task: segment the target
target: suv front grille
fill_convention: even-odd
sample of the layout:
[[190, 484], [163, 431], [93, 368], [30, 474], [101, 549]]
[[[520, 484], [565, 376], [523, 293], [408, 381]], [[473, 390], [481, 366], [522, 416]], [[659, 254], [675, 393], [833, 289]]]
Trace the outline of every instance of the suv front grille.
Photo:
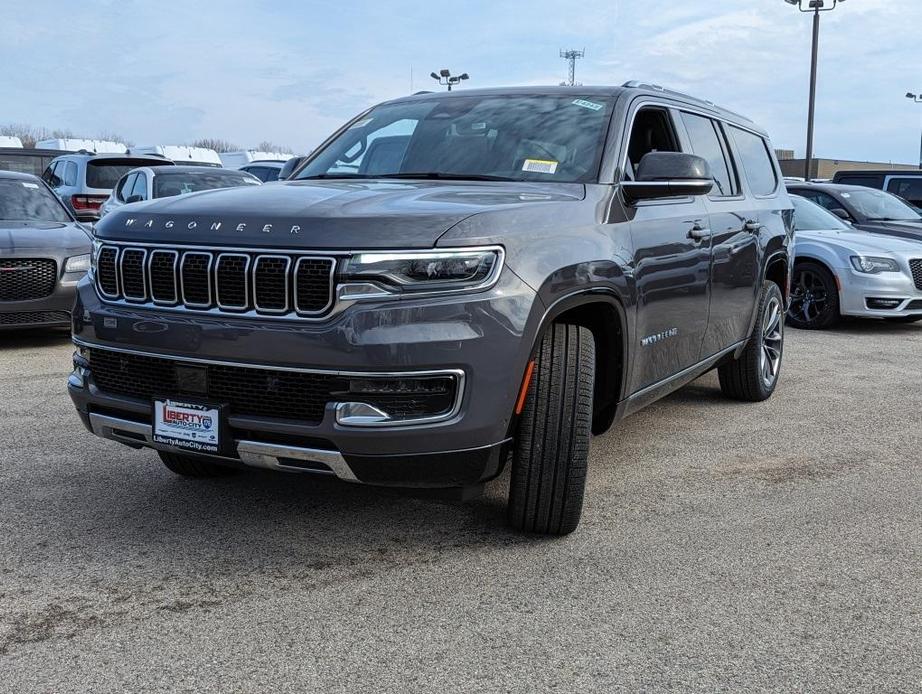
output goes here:
[[195, 310], [214, 310], [232, 313], [253, 312], [271, 315], [319, 316], [328, 311], [333, 302], [334, 258], [309, 256], [292, 253], [265, 254], [254, 251], [232, 251], [190, 250], [163, 248], [150, 249], [128, 246], [105, 245], [98, 252], [95, 278], [99, 294], [105, 299], [170, 306], [179, 306]]
[[57, 276], [57, 265], [55, 261], [50, 259], [38, 259], [17, 258], [13, 259], [0, 259], [0, 301], [19, 301], [41, 299], [50, 295], [54, 292]]
[[916, 288], [922, 291], [922, 259], [913, 259], [909, 261], [913, 279]]

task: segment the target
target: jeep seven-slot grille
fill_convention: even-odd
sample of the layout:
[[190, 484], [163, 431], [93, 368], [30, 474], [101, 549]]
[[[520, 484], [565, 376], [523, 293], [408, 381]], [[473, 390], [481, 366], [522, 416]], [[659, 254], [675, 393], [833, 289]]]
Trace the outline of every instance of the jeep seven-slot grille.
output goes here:
[[295, 253], [263, 253], [252, 251], [187, 250], [164, 248], [151, 249], [128, 246], [105, 245], [98, 252], [96, 271], [97, 288], [103, 298], [168, 306], [180, 306], [195, 310], [215, 310], [233, 313], [253, 311], [270, 315], [320, 316], [333, 304], [333, 278], [335, 263], [333, 258], [302, 255]]
[[918, 259], [914, 259], [910, 260], [910, 266], [915, 286], [917, 289], [922, 290], [922, 258]]
[[45, 298], [53, 293], [57, 277], [57, 265], [54, 260], [46, 259], [32, 259], [24, 258], [6, 259], [0, 258], [0, 301], [19, 301]]

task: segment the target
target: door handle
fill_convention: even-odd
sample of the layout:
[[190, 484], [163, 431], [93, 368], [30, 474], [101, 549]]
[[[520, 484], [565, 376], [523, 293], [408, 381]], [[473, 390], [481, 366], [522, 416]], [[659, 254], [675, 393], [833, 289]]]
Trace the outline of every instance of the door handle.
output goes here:
[[701, 220], [695, 220], [694, 224], [687, 234], [688, 238], [699, 241], [707, 239], [711, 236], [711, 230], [701, 225]]
[[751, 233], [758, 233], [762, 229], [763, 225], [756, 221], [752, 220], [747, 220], [743, 226], [744, 230]]

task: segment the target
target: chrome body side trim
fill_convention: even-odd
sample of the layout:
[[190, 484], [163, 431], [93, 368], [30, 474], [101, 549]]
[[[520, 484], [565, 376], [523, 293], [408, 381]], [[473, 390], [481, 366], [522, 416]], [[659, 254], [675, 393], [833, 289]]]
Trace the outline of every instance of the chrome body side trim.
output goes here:
[[[246, 440], [236, 440], [235, 445], [238, 458], [222, 458], [232, 460], [238, 460], [249, 466], [288, 471], [330, 474], [325, 471], [286, 464], [282, 461], [286, 459], [320, 463], [328, 467], [337, 478], [350, 482], [359, 481], [341, 454], [336, 451], [275, 444]], [[134, 446], [141, 446], [166, 451], [183, 452], [153, 441], [151, 425], [91, 412], [89, 416], [90, 424], [94, 434], [98, 436]], [[209, 456], [219, 458], [222, 456]]]

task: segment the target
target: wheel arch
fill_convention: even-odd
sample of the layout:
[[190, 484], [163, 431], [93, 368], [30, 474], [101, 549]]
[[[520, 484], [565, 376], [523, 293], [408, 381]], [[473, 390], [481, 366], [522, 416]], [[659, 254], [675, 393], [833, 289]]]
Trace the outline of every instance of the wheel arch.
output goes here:
[[611, 427], [617, 415], [619, 403], [623, 400], [629, 363], [628, 332], [626, 311], [620, 298], [612, 291], [596, 289], [571, 294], [559, 299], [550, 306], [542, 318], [533, 348], [537, 349], [547, 330], [553, 323], [569, 323], [586, 327], [592, 332], [596, 345], [596, 371], [593, 404], [592, 432], [596, 435], [603, 433]]

